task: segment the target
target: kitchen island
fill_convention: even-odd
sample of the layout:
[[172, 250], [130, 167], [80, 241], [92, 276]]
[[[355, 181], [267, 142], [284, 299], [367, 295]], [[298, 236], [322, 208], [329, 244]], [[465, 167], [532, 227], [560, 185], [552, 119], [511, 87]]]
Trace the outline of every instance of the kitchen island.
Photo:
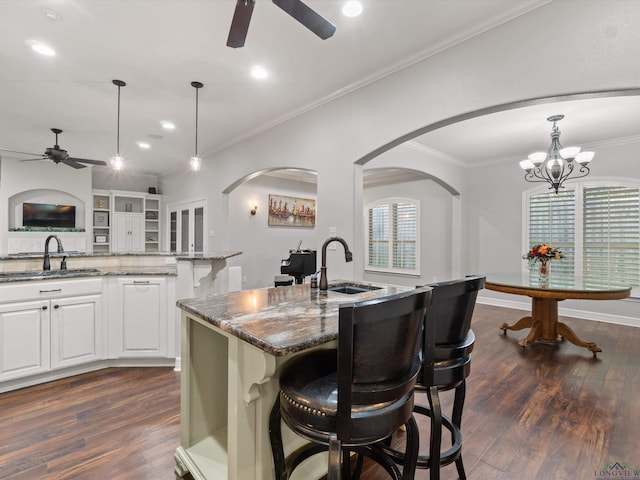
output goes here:
[[[268, 417], [276, 395], [280, 366], [299, 352], [312, 348], [322, 348], [334, 345], [338, 332], [338, 309], [340, 304], [378, 298], [410, 289], [405, 287], [362, 285], [364, 292], [353, 294], [313, 290], [307, 284], [259, 289], [181, 300], [176, 303], [181, 310], [182, 346], [181, 405], [181, 442], [176, 451], [176, 473], [183, 477], [188, 471], [197, 480], [274, 480], [273, 464], [268, 436]], [[326, 464], [320, 459], [296, 470], [296, 478], [319, 478], [326, 473]], [[301, 445], [303, 441], [283, 427], [283, 437], [286, 454]], [[332, 282], [332, 285], [345, 285], [351, 282]]]

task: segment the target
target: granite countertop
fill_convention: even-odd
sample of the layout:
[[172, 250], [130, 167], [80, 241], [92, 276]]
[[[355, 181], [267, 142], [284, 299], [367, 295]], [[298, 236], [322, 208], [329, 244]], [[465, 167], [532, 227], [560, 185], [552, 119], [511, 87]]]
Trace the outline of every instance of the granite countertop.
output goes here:
[[[208, 260], [225, 259], [242, 254], [242, 251], [221, 251], [188, 253], [168, 252], [133, 252], [111, 253], [91, 253], [72, 251], [58, 253], [54, 247], [49, 253], [50, 258], [66, 256], [70, 258], [75, 257], [108, 257], [131, 256], [163, 256], [174, 257], [181, 260], [205, 259]], [[43, 258], [44, 252], [28, 252], [26, 253], [17, 253], [0, 256], [0, 260], [15, 260], [24, 259]]]
[[[182, 300], [177, 301], [178, 307], [193, 317], [200, 319], [272, 355], [282, 356], [335, 340], [338, 333], [338, 309], [341, 304], [373, 299], [404, 291], [409, 291], [410, 287], [382, 286], [378, 289], [356, 294], [346, 294], [328, 291], [311, 290], [309, 284], [250, 290]], [[334, 281], [330, 285], [349, 283]]]
[[149, 267], [145, 266], [128, 266], [126, 267], [102, 267], [99, 269], [92, 268], [59, 270], [52, 270], [45, 272], [9, 272], [0, 274], [0, 284], [13, 282], [43, 280], [65, 279], [83, 277], [110, 276], [145, 276], [149, 275], [164, 276], [177, 276], [176, 266]]
[[243, 253], [240, 251], [214, 251], [212, 252], [198, 252], [174, 254], [177, 260], [221, 260], [233, 257]]

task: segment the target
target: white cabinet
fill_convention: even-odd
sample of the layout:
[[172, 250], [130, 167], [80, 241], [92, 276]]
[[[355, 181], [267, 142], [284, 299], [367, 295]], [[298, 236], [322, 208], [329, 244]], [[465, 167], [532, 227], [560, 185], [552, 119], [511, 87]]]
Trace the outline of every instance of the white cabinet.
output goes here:
[[93, 253], [104, 253], [159, 252], [161, 248], [161, 195], [127, 191], [111, 190], [93, 190]]
[[103, 358], [102, 299], [102, 279], [86, 279], [80, 280], [18, 283], [3, 285], [0, 289], [0, 302], [13, 301], [0, 304], [0, 381], [16, 379], [57, 369], [89, 362]]
[[51, 330], [51, 368], [65, 367], [102, 359], [102, 295], [89, 295], [78, 297], [56, 299], [50, 302]]
[[158, 252], [160, 249], [160, 196], [150, 194], [145, 199], [145, 252]]
[[[167, 286], [165, 278], [155, 277], [136, 277], [126, 278], [118, 278], [117, 290], [118, 288], [117, 316], [113, 319], [117, 327], [116, 343], [118, 347], [117, 357], [142, 357], [167, 356], [168, 350], [168, 317], [165, 302], [167, 295]], [[170, 310], [172, 320], [174, 310]]]
[[110, 213], [111, 197], [109, 192], [105, 191], [93, 191], [93, 198], [92, 234], [93, 253], [108, 253], [110, 249], [110, 239], [111, 235], [110, 228]]
[[144, 224], [144, 214], [140, 213], [113, 213], [113, 251], [117, 253], [136, 252], [144, 252], [145, 245], [144, 241], [145, 237]]
[[50, 367], [50, 326], [48, 308], [49, 301], [30, 301], [0, 305], [0, 381], [6, 380], [48, 371]]

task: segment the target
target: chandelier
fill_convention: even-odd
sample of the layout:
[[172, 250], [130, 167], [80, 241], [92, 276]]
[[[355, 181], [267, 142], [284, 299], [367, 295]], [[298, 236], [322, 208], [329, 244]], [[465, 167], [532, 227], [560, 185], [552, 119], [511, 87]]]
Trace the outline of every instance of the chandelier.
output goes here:
[[529, 182], [546, 182], [550, 184], [549, 188], [558, 193], [559, 188], [564, 188], [562, 183], [570, 177], [575, 179], [587, 176], [590, 172], [588, 165], [594, 156], [594, 152], [587, 151], [581, 152], [581, 147], [571, 147], [563, 148], [559, 140], [561, 132], [556, 124], [565, 117], [561, 114], [551, 116], [546, 119], [553, 123], [550, 146], [548, 152], [536, 152], [529, 155], [527, 159], [520, 162], [520, 166], [525, 172], [525, 180]]

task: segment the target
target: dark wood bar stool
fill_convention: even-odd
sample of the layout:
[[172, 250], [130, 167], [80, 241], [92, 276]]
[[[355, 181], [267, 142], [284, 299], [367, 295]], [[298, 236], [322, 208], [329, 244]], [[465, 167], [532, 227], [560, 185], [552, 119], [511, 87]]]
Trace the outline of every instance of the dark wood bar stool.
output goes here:
[[[476, 337], [470, 327], [478, 291], [485, 286], [485, 276], [470, 276], [463, 279], [437, 283], [428, 285], [433, 288], [431, 305], [427, 311], [423, 331], [422, 368], [415, 387], [416, 391], [426, 392], [429, 407], [415, 404], [414, 412], [430, 417], [431, 433], [429, 445], [429, 455], [418, 456], [417, 468], [430, 468], [430, 480], [440, 479], [440, 467], [455, 463], [460, 480], [466, 479], [461, 452], [462, 447], [461, 422], [466, 390], [466, 379], [470, 373], [471, 355]], [[451, 417], [443, 416], [438, 392], [454, 389], [454, 401]], [[450, 432], [452, 447], [441, 452], [442, 427]], [[404, 454], [387, 447], [386, 451], [401, 464], [405, 461]]]
[[[285, 364], [280, 372], [279, 393], [270, 415], [269, 430], [277, 480], [286, 480], [302, 461], [320, 452], [328, 450], [328, 480], [337, 480], [350, 475], [350, 453], [358, 453], [358, 471], [362, 455], [372, 458], [384, 468], [393, 479], [413, 479], [418, 451], [419, 432], [412, 415], [414, 386], [421, 366], [420, 357], [421, 331], [425, 315], [431, 296], [431, 288], [422, 288], [373, 300], [341, 305], [339, 309], [338, 349], [320, 349], [300, 354]], [[392, 458], [384, 452], [382, 441], [403, 425], [407, 425], [407, 438], [404, 467], [402, 473]], [[281, 419], [295, 433], [311, 442], [284, 458], [281, 432]]]

